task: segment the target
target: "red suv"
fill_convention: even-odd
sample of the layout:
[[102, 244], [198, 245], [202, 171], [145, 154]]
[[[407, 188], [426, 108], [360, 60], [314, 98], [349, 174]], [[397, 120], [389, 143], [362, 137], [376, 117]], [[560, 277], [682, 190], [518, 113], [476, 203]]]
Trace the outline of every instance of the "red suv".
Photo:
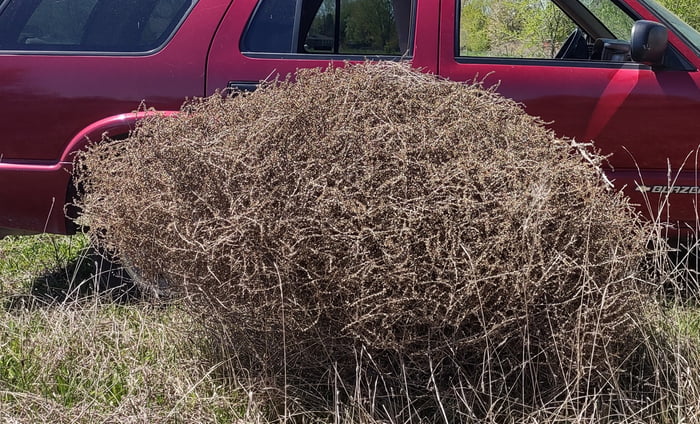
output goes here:
[[605, 154], [611, 154], [608, 175], [647, 211], [680, 227], [695, 229], [698, 221], [696, 203], [700, 190], [697, 171], [700, 136], [700, 34], [652, 0], [322, 0], [0, 0], [0, 192], [0, 235], [39, 232], [66, 233], [72, 231], [71, 221], [65, 217], [64, 206], [72, 200], [71, 163], [75, 153], [106, 134], [120, 138], [132, 130], [140, 103], [162, 110], [177, 110], [186, 97], [209, 95], [222, 88], [252, 89], [262, 80], [295, 72], [298, 68], [342, 65], [344, 61], [381, 60], [407, 60], [420, 69], [459, 81], [478, 80], [523, 103], [529, 113], [543, 117], [558, 133], [582, 141], [593, 140]]

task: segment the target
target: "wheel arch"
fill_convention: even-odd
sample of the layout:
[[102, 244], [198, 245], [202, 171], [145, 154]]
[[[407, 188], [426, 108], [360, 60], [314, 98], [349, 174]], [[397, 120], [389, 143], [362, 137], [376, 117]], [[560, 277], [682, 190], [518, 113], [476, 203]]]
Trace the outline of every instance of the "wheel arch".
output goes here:
[[151, 116], [171, 116], [179, 113], [175, 111], [140, 111], [110, 116], [95, 122], [82, 130], [69, 142], [60, 159], [61, 167], [65, 169], [70, 175], [66, 189], [64, 206], [65, 216], [65, 229], [68, 234], [75, 233], [79, 227], [74, 221], [81, 212], [74, 202], [81, 196], [80, 189], [76, 186], [73, 175], [74, 162], [78, 154], [86, 150], [91, 146], [107, 140], [117, 140], [126, 139], [136, 129], [138, 121]]

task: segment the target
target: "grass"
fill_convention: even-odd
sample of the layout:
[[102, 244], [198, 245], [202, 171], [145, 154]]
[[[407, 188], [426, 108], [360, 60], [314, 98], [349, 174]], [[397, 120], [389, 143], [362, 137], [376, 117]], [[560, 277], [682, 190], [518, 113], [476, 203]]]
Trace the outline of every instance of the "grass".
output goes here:
[[700, 345], [700, 309], [696, 306], [691, 306], [675, 305], [668, 310], [668, 319], [669, 330], [683, 339], [693, 340], [696, 345]]
[[[104, 299], [89, 290], [76, 289], [80, 284], [90, 286], [94, 267], [88, 254], [88, 242], [84, 236], [62, 237], [50, 235], [11, 237], [0, 241], [0, 297], [3, 307], [0, 311], [0, 421], [7, 422], [230, 422], [245, 412], [245, 400], [218, 380], [217, 366], [206, 363], [208, 345], [195, 321], [175, 304], [115, 303]], [[57, 296], [71, 292], [73, 296]]]
[[[10, 236], [0, 240], [0, 293], [8, 293], [15, 292], [23, 286], [30, 284], [48, 270], [68, 270], [71, 262], [78, 261], [80, 254], [86, 250], [89, 243], [86, 236], [81, 234], [70, 237], [62, 237], [46, 234], [28, 237], [16, 236]], [[67, 281], [72, 276], [66, 275]]]
[[[29, 237], [13, 237], [0, 240], [0, 301], [4, 307], [0, 311], [0, 422], [83, 422], [207, 422], [216, 423], [239, 422], [267, 422], [264, 412], [249, 402], [248, 397], [219, 379], [219, 366], [205, 360], [213, 356], [199, 323], [176, 304], [114, 303], [88, 291], [75, 291], [81, 295], [50, 298], [50, 296], [95, 278], [86, 238], [81, 235], [70, 237], [40, 235]], [[700, 307], [674, 304], [666, 310], [667, 320], [659, 325], [658, 332], [678, 342], [684, 356], [699, 354], [693, 346], [700, 346]], [[336, 422], [376, 422], [370, 418], [354, 416], [339, 409], [335, 414]], [[679, 416], [693, 419], [679, 412], [669, 415], [669, 423]]]

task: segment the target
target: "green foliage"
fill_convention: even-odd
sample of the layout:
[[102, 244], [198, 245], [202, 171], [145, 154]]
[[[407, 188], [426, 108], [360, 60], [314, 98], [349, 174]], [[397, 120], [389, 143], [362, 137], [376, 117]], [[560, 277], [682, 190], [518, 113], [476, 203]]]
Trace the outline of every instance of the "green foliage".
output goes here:
[[[339, 46], [340, 52], [348, 53], [387, 54], [395, 54], [400, 51], [398, 36], [391, 0], [343, 0], [340, 5], [340, 38]], [[324, 0], [311, 26], [309, 33], [310, 37], [321, 37], [329, 40], [334, 38], [335, 30], [336, 5], [335, 0]], [[326, 49], [331, 47], [327, 44]]]
[[[565, 39], [575, 28], [574, 23], [557, 7], [551, 1], [529, 0], [463, 0], [461, 4], [460, 19], [460, 54], [467, 56], [521, 57], [544, 58], [551, 58], [555, 56]], [[613, 34], [616, 38], [629, 39], [633, 20], [610, 0], [582, 0], [583, 4], [592, 11]], [[700, 8], [695, 0], [658, 0], [664, 5], [696, 29], [700, 29]]]
[[463, 2], [460, 17], [460, 52], [464, 55], [477, 55], [481, 52], [489, 50], [490, 46], [490, 42], [488, 32], [488, 17], [485, 0], [473, 0]]
[[673, 330], [682, 336], [693, 340], [696, 344], [700, 345], [700, 308], [684, 306], [684, 307], [679, 306], [672, 309], [669, 314], [671, 319], [668, 322], [674, 327]]
[[11, 321], [0, 329], [0, 346], [4, 346], [0, 352], [0, 387], [3, 387], [21, 391], [28, 390], [37, 379], [38, 370], [36, 364], [27, 359], [33, 356], [31, 347], [26, 346], [25, 341], [30, 332], [32, 327], [36, 327], [36, 324], [27, 326], [23, 326]]
[[687, 23], [697, 30], [700, 30], [700, 8], [697, 0], [657, 0], [677, 15]]
[[499, 2], [492, 2], [490, 9], [491, 12], [489, 18], [491, 22], [489, 26], [489, 36], [492, 41], [492, 46], [497, 43], [503, 50], [502, 55], [507, 56], [512, 56], [518, 54], [513, 50], [518, 48], [520, 43], [528, 41], [523, 36], [523, 32], [526, 25], [527, 18], [530, 7], [529, 0], [510, 0]]
[[562, 42], [574, 28], [572, 21], [550, 2], [527, 0], [510, 0], [497, 2], [486, 0], [464, 0], [460, 14], [460, 51], [462, 55], [485, 55], [503, 57], [528, 57], [541, 58], [554, 57]]
[[341, 9], [341, 17], [344, 29], [343, 43], [348, 49], [359, 48], [379, 52], [394, 52], [399, 50], [396, 28], [392, 15], [392, 9], [390, 0], [357, 0], [345, 3]]
[[526, 44], [533, 48], [535, 52], [541, 52], [545, 58], [554, 58], [562, 43], [570, 33], [574, 30], [574, 26], [572, 22], [560, 9], [550, 2], [538, 3], [538, 6], [529, 8], [523, 31]]
[[582, 3], [613, 33], [616, 38], [623, 39], [629, 39], [634, 20], [631, 18], [610, 0], [582, 0]]

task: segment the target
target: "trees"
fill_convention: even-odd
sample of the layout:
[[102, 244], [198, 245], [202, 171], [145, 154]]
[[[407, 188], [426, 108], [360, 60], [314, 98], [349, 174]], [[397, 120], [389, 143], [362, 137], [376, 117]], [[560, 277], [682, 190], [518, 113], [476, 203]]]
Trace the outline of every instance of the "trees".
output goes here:
[[561, 43], [574, 28], [570, 19], [550, 1], [536, 0], [463, 0], [460, 15], [460, 50], [462, 55], [485, 55], [505, 57], [535, 57], [539, 58], [554, 57]]
[[[519, 57], [536, 58], [551, 58], [555, 56], [565, 39], [575, 28], [574, 23], [556, 6], [549, 0], [462, 0], [460, 14], [460, 54], [466, 56]], [[583, 5], [591, 10], [617, 38], [628, 40], [634, 20], [610, 0], [582, 0]], [[700, 10], [697, 6], [697, 0], [658, 0], [696, 29], [700, 29]]]
[[[388, 54], [396, 54], [400, 51], [399, 40], [394, 13], [391, 0], [342, 0], [338, 3], [334, 0], [324, 0], [321, 4], [310, 29], [307, 41], [307, 48], [320, 51], [333, 49], [333, 40], [338, 40], [339, 53]], [[336, 35], [336, 21], [337, 13], [336, 6], [339, 6], [340, 19], [338, 23], [338, 32]]]
[[391, 0], [355, 0], [342, 3], [341, 12], [341, 19], [344, 35], [341, 39], [344, 45], [349, 49], [358, 48], [378, 53], [387, 52], [395, 52], [399, 50], [398, 43], [398, 37], [391, 4]]
[[485, 0], [473, 0], [469, 1], [463, 1], [460, 13], [460, 52], [464, 55], [477, 55], [490, 49], [490, 41], [488, 31], [488, 22], [489, 18], [488, 14], [487, 3]]

